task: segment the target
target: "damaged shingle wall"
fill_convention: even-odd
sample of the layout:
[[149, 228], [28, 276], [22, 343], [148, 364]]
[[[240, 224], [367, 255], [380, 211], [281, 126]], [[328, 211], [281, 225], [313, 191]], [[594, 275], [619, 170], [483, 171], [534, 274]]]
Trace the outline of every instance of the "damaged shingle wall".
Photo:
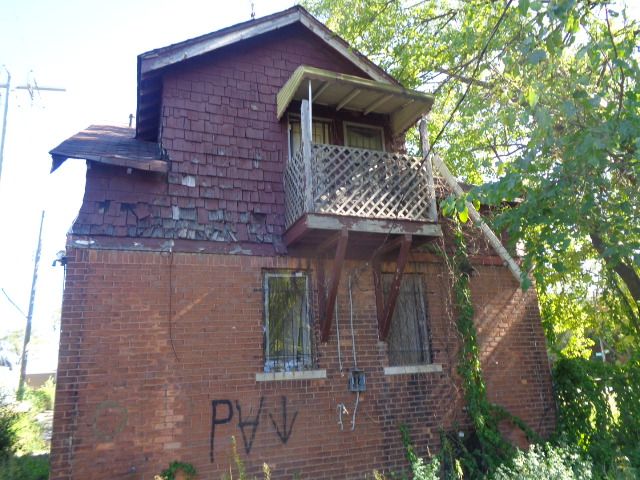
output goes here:
[[184, 62], [164, 74], [161, 138], [170, 165], [168, 175], [137, 172], [94, 164], [88, 172], [85, 201], [72, 231], [77, 235], [181, 239], [266, 244], [273, 245], [276, 251], [282, 251], [282, 235], [284, 231], [284, 210], [283, 171], [288, 154], [287, 124], [276, 120], [276, 94], [294, 70], [302, 64], [360, 76], [364, 74], [303, 27], [296, 25], [244, 42], [192, 61]]

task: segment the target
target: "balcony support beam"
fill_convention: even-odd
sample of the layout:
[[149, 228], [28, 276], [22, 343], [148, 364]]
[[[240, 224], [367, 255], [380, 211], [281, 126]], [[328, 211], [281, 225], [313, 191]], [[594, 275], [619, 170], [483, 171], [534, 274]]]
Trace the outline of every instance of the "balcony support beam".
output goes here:
[[[319, 298], [321, 341], [325, 343], [328, 339], [332, 326], [340, 278], [346, 254], [348, 239], [348, 228], [343, 228], [340, 232], [330, 237], [318, 247], [318, 253], [320, 257], [318, 268], [318, 294]], [[327, 289], [325, 282], [325, 261], [322, 257], [323, 253], [334, 245], [337, 243], [335, 257], [333, 263], [330, 282]]]
[[[379, 249], [373, 260], [373, 266], [374, 284], [378, 321], [378, 332], [380, 340], [386, 340], [390, 331], [391, 323], [398, 297], [405, 267], [407, 262], [412, 241], [412, 235], [406, 234], [398, 239]], [[381, 254], [399, 247], [399, 251], [396, 263], [396, 268], [390, 290], [386, 299], [384, 295], [381, 267]]]

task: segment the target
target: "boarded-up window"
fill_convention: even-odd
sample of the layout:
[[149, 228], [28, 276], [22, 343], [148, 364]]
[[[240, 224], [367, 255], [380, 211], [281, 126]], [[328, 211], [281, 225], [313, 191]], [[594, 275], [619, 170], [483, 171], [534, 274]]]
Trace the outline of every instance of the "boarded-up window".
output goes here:
[[381, 128], [345, 123], [345, 146], [380, 151], [384, 150], [383, 131]]
[[312, 367], [311, 335], [308, 307], [308, 278], [305, 272], [266, 272], [264, 278], [265, 304], [265, 372], [278, 371], [292, 371], [301, 370]]
[[[422, 276], [417, 274], [403, 274], [402, 281], [388, 337], [389, 361], [390, 366], [413, 365], [431, 363], [427, 319], [427, 313], [424, 295]], [[386, 273], [383, 278], [385, 297], [388, 293], [394, 276]]]

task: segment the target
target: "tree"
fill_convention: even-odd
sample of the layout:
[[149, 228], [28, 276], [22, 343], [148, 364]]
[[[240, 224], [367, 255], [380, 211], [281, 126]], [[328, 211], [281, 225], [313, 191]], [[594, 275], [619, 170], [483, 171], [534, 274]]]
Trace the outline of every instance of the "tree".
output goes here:
[[[513, 245], [521, 240], [526, 246], [524, 265], [536, 278], [544, 313], [560, 321], [580, 307], [596, 328], [603, 322], [617, 331], [606, 339], [624, 351], [640, 345], [640, 201], [638, 193], [640, 130], [639, 66], [636, 51], [640, 27], [619, 5], [601, 0], [499, 1], [308, 0], [306, 5], [340, 35], [408, 86], [431, 90], [437, 95], [430, 126], [431, 141], [460, 179], [479, 185], [470, 195], [496, 208], [497, 214], [492, 220], [496, 228], [506, 231]], [[558, 294], [564, 290], [587, 295], [558, 303]]]

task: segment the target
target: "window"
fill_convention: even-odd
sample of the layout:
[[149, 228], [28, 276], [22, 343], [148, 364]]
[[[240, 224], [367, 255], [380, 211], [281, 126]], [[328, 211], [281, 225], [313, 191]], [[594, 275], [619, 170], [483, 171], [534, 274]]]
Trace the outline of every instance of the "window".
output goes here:
[[384, 151], [384, 146], [383, 129], [380, 127], [370, 126], [345, 122], [345, 146], [373, 150]]
[[[427, 313], [424, 296], [422, 276], [418, 274], [404, 274], [402, 280], [388, 338], [389, 360], [390, 366], [416, 365], [430, 363], [431, 359], [427, 323]], [[390, 289], [393, 278], [393, 274], [384, 274], [383, 279], [383, 285], [386, 297]]]
[[305, 370], [313, 366], [311, 347], [311, 332], [308, 303], [308, 275], [304, 272], [266, 272], [264, 276], [265, 308], [265, 357], [264, 372]]
[[[313, 119], [312, 126], [312, 142], [319, 144], [331, 144], [331, 121], [322, 119]], [[289, 139], [290, 155], [292, 155], [301, 148], [301, 123], [299, 117], [291, 117], [289, 120]]]

